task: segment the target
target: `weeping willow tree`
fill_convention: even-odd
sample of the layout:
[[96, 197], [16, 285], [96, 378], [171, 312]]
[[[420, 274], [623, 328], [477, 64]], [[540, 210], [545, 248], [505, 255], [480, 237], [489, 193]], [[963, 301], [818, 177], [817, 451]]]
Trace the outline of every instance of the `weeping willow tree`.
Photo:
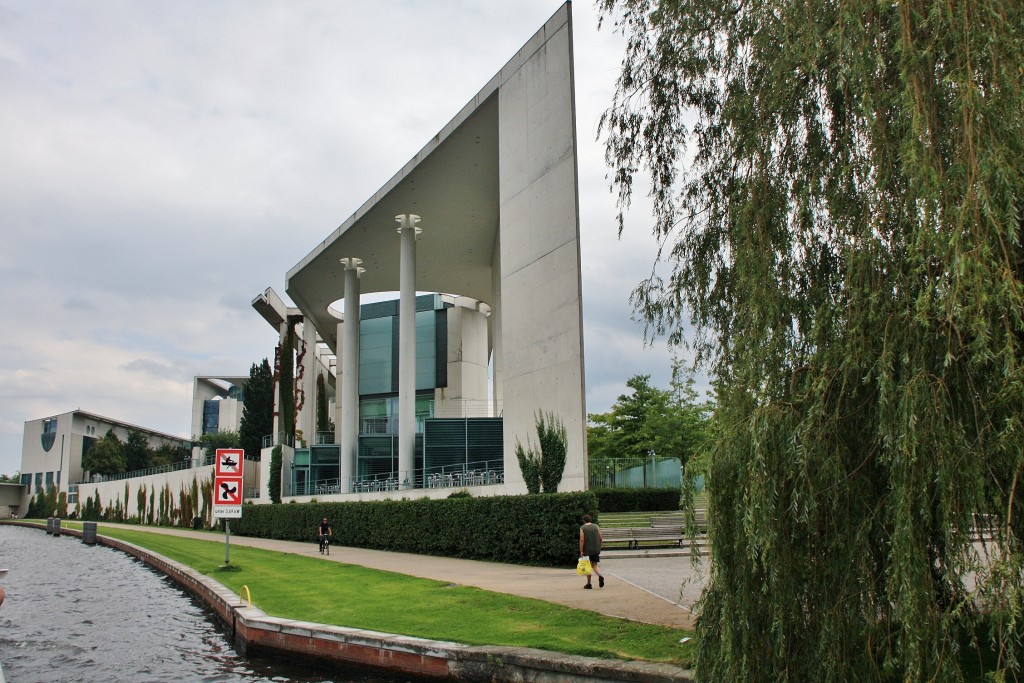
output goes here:
[[615, 98], [600, 122], [613, 184], [625, 213], [638, 175], [648, 176], [659, 258], [631, 298], [651, 333], [688, 347], [717, 383], [719, 437], [711, 458], [709, 477], [712, 559], [698, 621], [698, 677], [718, 681], [965, 680], [983, 670], [1005, 679], [1021, 679], [1024, 500], [1024, 367], [1024, 249], [1021, 238], [1024, 203], [1024, 3], [1001, 0], [840, 0], [678, 1], [599, 0], [602, 16], [627, 38]]

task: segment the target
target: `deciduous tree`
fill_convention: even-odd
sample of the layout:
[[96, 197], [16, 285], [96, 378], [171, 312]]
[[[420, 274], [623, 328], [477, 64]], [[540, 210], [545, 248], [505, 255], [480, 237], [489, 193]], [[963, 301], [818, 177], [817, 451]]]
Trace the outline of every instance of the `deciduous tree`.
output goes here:
[[[653, 333], [689, 346], [716, 381], [720, 433], [709, 467], [712, 565], [698, 623], [698, 675], [705, 680], [964, 680], [965, 645], [975, 636], [992, 655], [997, 676], [1021, 676], [1024, 509], [1024, 250], [1021, 239], [1024, 204], [1024, 3], [995, 0], [680, 1], [600, 0], [599, 5], [628, 39], [616, 95], [601, 124], [622, 211], [628, 208], [637, 172], [649, 175], [655, 234], [662, 244], [659, 261], [631, 299]], [[988, 554], [975, 552], [979, 522], [992, 534]]]
[[126, 461], [124, 453], [124, 445], [112, 430], [108, 430], [104, 437], [95, 441], [82, 458], [82, 468], [90, 472], [103, 475], [118, 474], [126, 471]]

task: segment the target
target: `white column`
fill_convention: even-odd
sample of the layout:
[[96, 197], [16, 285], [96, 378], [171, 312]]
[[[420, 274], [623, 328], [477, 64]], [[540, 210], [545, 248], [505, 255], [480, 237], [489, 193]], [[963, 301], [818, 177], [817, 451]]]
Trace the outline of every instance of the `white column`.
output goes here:
[[358, 440], [359, 428], [359, 365], [360, 285], [359, 276], [365, 270], [360, 267], [361, 259], [355, 258], [344, 258], [340, 260], [345, 269], [344, 298], [344, 317], [342, 347], [342, 355], [343, 365], [341, 394], [342, 414], [339, 472], [340, 481], [343, 491], [351, 491], [353, 478], [357, 471]]
[[394, 219], [401, 225], [398, 229], [400, 236], [400, 288], [399, 311], [399, 380], [398, 384], [399, 396], [399, 480], [406, 489], [414, 486], [415, 465], [415, 436], [416, 432], [415, 413], [416, 389], [416, 330], [415, 326], [416, 300], [415, 274], [416, 270], [416, 239], [421, 230], [418, 226], [421, 217], [413, 214], [402, 214]]
[[336, 387], [334, 411], [332, 417], [335, 427], [333, 443], [340, 444], [341, 428], [343, 424], [344, 415], [342, 407], [344, 403], [342, 391], [343, 387], [344, 359], [344, 351], [342, 345], [342, 341], [344, 338], [344, 329], [343, 316], [336, 325], [336, 339], [338, 340], [336, 358]]

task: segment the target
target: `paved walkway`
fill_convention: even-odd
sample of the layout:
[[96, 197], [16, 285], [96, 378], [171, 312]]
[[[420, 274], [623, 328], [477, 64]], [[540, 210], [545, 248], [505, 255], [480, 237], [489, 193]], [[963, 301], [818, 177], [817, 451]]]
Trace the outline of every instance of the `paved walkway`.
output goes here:
[[[689, 557], [677, 552], [649, 552], [643, 557], [612, 551], [602, 555], [601, 568], [607, 577], [605, 588], [599, 589], [595, 578], [593, 591], [581, 589], [585, 580], [570, 569], [525, 566], [337, 546], [332, 546], [330, 556], [320, 556], [316, 542], [304, 543], [231, 535], [230, 544], [299, 554], [462, 585], [468, 585], [491, 591], [533, 598], [639, 622], [654, 623], [680, 628], [692, 628], [693, 618], [690, 608], [699, 596], [700, 582], [693, 569]], [[223, 534], [177, 529], [147, 527], [142, 530], [205, 540], [223, 539]], [[101, 521], [98, 531], [101, 535], [103, 526], [119, 526], [139, 531], [138, 526], [109, 524]]]

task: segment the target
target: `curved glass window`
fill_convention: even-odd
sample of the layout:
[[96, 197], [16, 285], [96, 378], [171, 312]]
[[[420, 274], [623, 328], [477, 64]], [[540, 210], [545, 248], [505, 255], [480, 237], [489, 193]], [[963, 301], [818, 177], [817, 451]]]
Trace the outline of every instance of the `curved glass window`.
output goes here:
[[41, 443], [44, 451], [49, 452], [54, 444], [57, 430], [57, 418], [49, 418], [44, 420], [42, 426]]

